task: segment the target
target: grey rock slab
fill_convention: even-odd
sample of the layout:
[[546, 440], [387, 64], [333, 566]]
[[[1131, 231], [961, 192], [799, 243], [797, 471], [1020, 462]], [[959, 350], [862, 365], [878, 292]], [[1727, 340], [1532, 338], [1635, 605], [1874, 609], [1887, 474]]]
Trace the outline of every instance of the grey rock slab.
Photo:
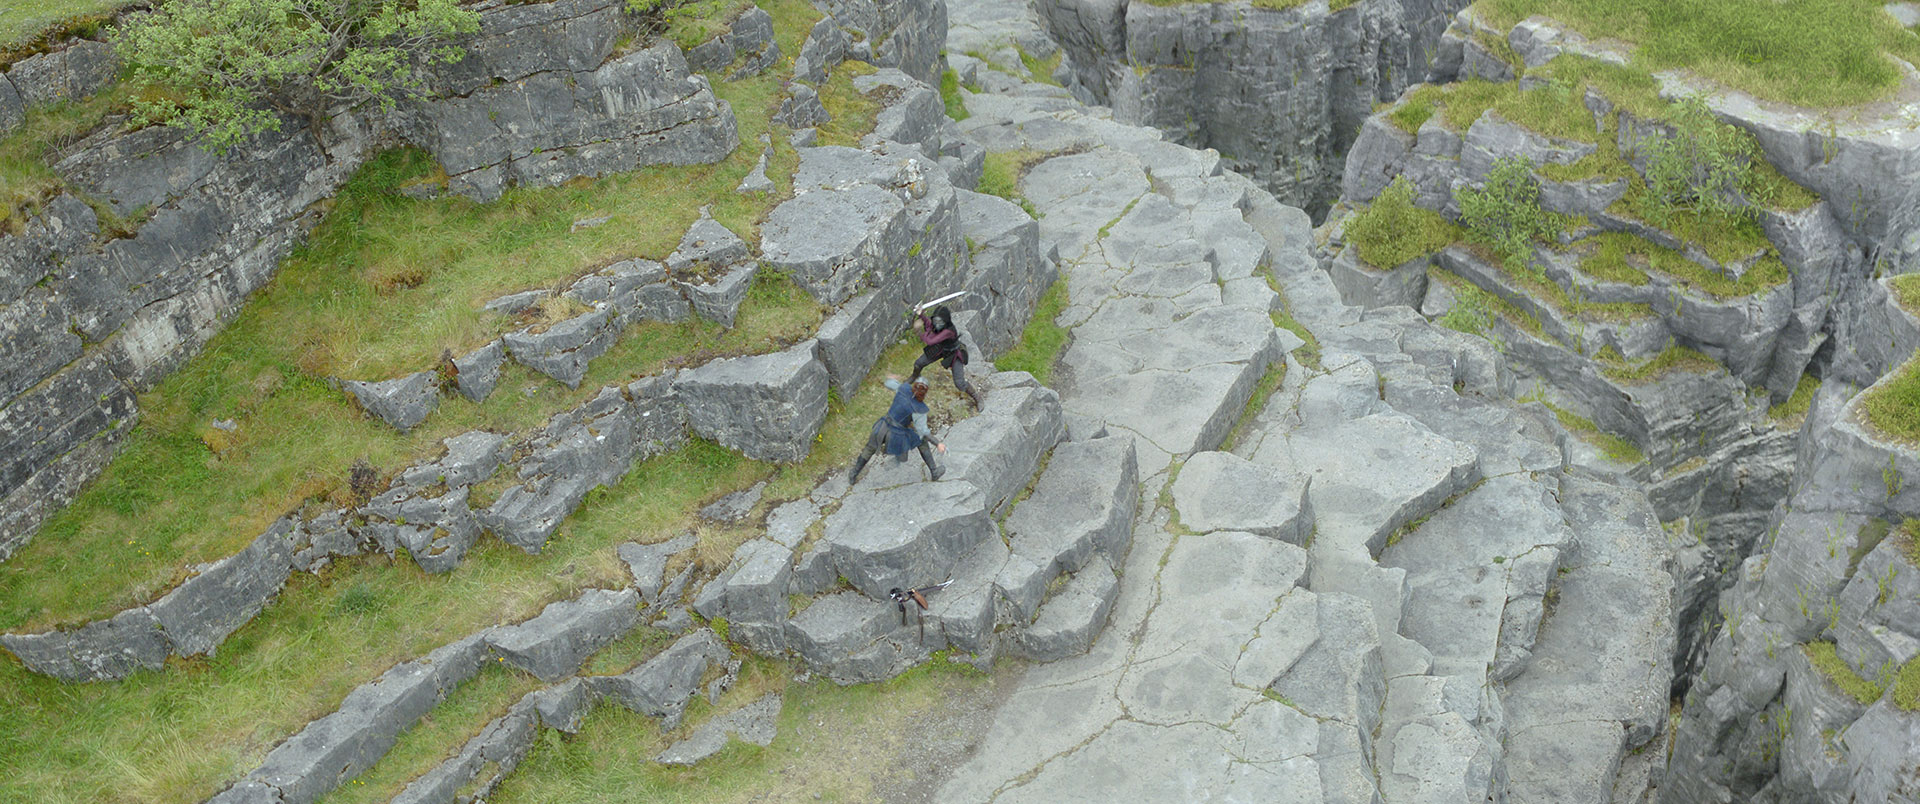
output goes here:
[[[1050, 766], [1053, 758], [1071, 752], [1123, 716], [1124, 711], [1113, 693], [1114, 680], [1105, 676], [1048, 685], [1025, 685], [1012, 693], [1000, 708], [974, 756], [951, 775], [936, 796], [936, 800], [972, 802], [993, 799], [996, 792], [1023, 775]], [[1073, 789], [1049, 784], [1053, 791]], [[1035, 789], [1034, 794], [1045, 794], [1049, 790]]]
[[776, 735], [777, 719], [782, 707], [782, 699], [778, 693], [770, 693], [739, 709], [708, 721], [696, 729], [688, 738], [674, 744], [655, 757], [654, 761], [667, 765], [691, 766], [719, 752], [725, 745], [730, 736], [745, 742], [765, 747], [770, 744]]
[[1314, 513], [1310, 500], [1310, 479], [1285, 473], [1226, 452], [1201, 452], [1186, 461], [1172, 487], [1173, 500], [1183, 526], [1198, 532], [1246, 531], [1298, 545], [1305, 544], [1314, 527]]
[[545, 289], [534, 289], [505, 295], [486, 302], [484, 309], [509, 316], [517, 315], [533, 307], [554, 294], [552, 290]]
[[803, 498], [776, 505], [767, 516], [766, 537], [788, 547], [796, 547], [805, 538], [808, 528], [820, 518], [820, 506], [808, 499]]
[[402, 432], [406, 432], [423, 421], [438, 406], [439, 394], [433, 371], [422, 371], [405, 377], [379, 382], [343, 381], [342, 386], [353, 395], [363, 408]]
[[205, 804], [284, 804], [284, 800], [277, 789], [263, 783], [251, 780], [241, 780], [209, 799]]
[[252, 619], [280, 591], [291, 571], [293, 520], [283, 518], [236, 555], [198, 567], [195, 575], [148, 607], [160, 625], [176, 656], [212, 655], [226, 637]]
[[591, 361], [601, 355], [615, 343], [620, 335], [619, 316], [611, 306], [602, 306], [594, 310], [554, 324], [541, 333], [527, 329], [509, 333], [503, 339], [507, 350], [515, 360], [572, 388], [577, 388], [584, 376]]
[[[881, 275], [893, 261], [904, 258], [912, 243], [905, 204], [892, 192], [854, 177], [834, 181], [835, 189], [810, 189], [772, 209], [762, 227], [761, 253], [768, 265], [787, 273], [816, 299], [826, 304], [842, 304]], [[803, 168], [810, 154], [833, 148], [801, 149]]]
[[490, 649], [510, 664], [546, 681], [556, 681], [577, 671], [589, 656], [607, 643], [623, 635], [638, 623], [640, 594], [634, 589], [613, 590], [593, 589], [573, 599], [550, 604], [536, 617], [518, 624], [493, 629], [486, 640]]
[[1267, 437], [1251, 457], [1254, 463], [1275, 467], [1285, 475], [1311, 478], [1308, 494], [1317, 531], [1315, 554], [1337, 545], [1339, 550], [1356, 556], [1363, 549], [1367, 560], [1377, 557], [1392, 531], [1438, 508], [1445, 500], [1469, 487], [1480, 478], [1478, 454], [1471, 446], [1434, 434], [1412, 418], [1392, 414], [1375, 414], [1325, 427], [1308, 427]]
[[1572, 537], [1550, 489], [1529, 477], [1512, 475], [1492, 478], [1466, 494], [1382, 553], [1381, 565], [1406, 569], [1411, 595], [1401, 632], [1434, 653], [1436, 673], [1481, 677], [1495, 659], [1510, 601], [1517, 601], [1515, 616], [1538, 609], [1538, 601], [1528, 599], [1547, 590], [1525, 588], [1527, 578], [1513, 578], [1508, 564], [1534, 550], [1557, 561], [1560, 547]]
[[821, 103], [817, 91], [803, 83], [796, 83], [789, 88], [789, 96], [782, 100], [779, 110], [773, 116], [772, 120], [794, 129], [812, 127], [831, 121], [831, 116]]
[[595, 700], [595, 694], [584, 678], [574, 678], [531, 693], [522, 700], [531, 705], [543, 726], [569, 734], [576, 733]]
[[997, 378], [987, 381], [986, 402], [979, 413], [954, 424], [941, 438], [949, 446], [945, 457], [949, 479], [969, 482], [986, 493], [988, 506], [998, 515], [1004, 515], [1014, 496], [1028, 486], [1044, 455], [1058, 443], [1064, 431], [1058, 394], [1044, 387], [997, 387]]
[[[1295, 590], [1304, 580], [1308, 562], [1305, 551], [1293, 545], [1242, 532], [1183, 535], [1166, 555], [1165, 566], [1157, 574], [1160, 602], [1145, 623], [1138, 639], [1142, 656], [1157, 656], [1176, 652], [1200, 655], [1230, 671], [1256, 639], [1276, 637], [1291, 605], [1282, 600], [1300, 593]], [[1257, 689], [1273, 679], [1258, 679], [1250, 689]]]
[[692, 533], [684, 533], [666, 541], [653, 544], [642, 544], [634, 542], [621, 543], [616, 550], [622, 561], [626, 563], [634, 580], [634, 587], [640, 592], [642, 599], [651, 604], [658, 599], [665, 580], [663, 576], [667, 562], [671, 557], [696, 545], [699, 539]]
[[639, 666], [621, 675], [589, 678], [586, 683], [599, 695], [634, 712], [662, 719], [664, 729], [678, 724], [688, 702], [699, 690], [699, 681], [709, 667], [730, 655], [724, 644], [710, 630], [702, 629], [682, 637], [662, 652]]
[[1035, 481], [1031, 495], [1013, 509], [1005, 524], [1013, 552], [1053, 568], [1054, 573], [1078, 571], [1096, 553], [1115, 563], [1124, 557], [1138, 503], [1138, 467], [1132, 438], [1109, 438], [1063, 443], [1055, 447], [1045, 469]]
[[815, 341], [809, 340], [781, 352], [716, 360], [679, 374], [674, 389], [684, 405], [689, 425], [695, 433], [759, 461], [796, 462], [806, 457], [826, 417], [828, 383], [826, 369], [815, 356]]
[[[1086, 745], [1045, 764], [1033, 780], [1006, 790], [992, 800], [1006, 802], [1075, 802], [1224, 800], [1231, 785], [1235, 761], [1221, 746], [1229, 738], [1224, 731], [1202, 724], [1159, 726], [1123, 720], [1112, 724]], [[1272, 801], [1310, 800], [1318, 779], [1293, 781], [1306, 787], [1298, 788], [1282, 782]]]
[[1076, 377], [1062, 400], [1067, 411], [1103, 417], [1108, 423], [1137, 433], [1164, 452], [1183, 455], [1217, 446], [1240, 414], [1265, 368], [1265, 361], [1255, 364], [1220, 364], [1200, 366], [1183, 371], [1152, 369], [1083, 381]]
[[1086, 652], [1107, 621], [1118, 592], [1118, 583], [1112, 567], [1104, 558], [1095, 557], [1073, 575], [1059, 592], [1040, 606], [1035, 620], [1013, 634], [1009, 648], [1013, 654], [1034, 661], [1052, 661]]
[[467, 486], [484, 480], [492, 475], [505, 456], [506, 436], [483, 431], [470, 431], [442, 440], [446, 452], [441, 458], [431, 463], [417, 466], [402, 473], [402, 480], [409, 486], [423, 488], [437, 484], [444, 484], [450, 487]]
[[984, 493], [968, 482], [944, 481], [919, 483], [875, 491], [850, 492], [840, 508], [825, 520], [824, 538], [837, 571], [862, 593], [877, 599], [885, 598], [889, 589], [923, 586], [947, 580], [956, 562], [984, 540], [996, 535]]
[[1370, 605], [1360, 598], [1336, 592], [1322, 592], [1317, 594], [1319, 642], [1269, 685], [1270, 689], [1310, 716], [1358, 726], [1362, 731], [1370, 731], [1379, 723], [1379, 713], [1386, 696], [1379, 639]]
[[775, 185], [766, 172], [770, 150], [763, 150], [754, 169], [747, 175], [735, 189], [738, 194], [759, 194], [770, 193], [776, 189]]
[[783, 647], [789, 588], [791, 583], [793, 550], [767, 539], [753, 539], [742, 544], [734, 553], [725, 571], [706, 585], [694, 603], [694, 610], [708, 619], [725, 618], [729, 623], [729, 638], [760, 651], [771, 652]]
[[997, 638], [995, 628], [998, 618], [998, 594], [994, 582], [1000, 569], [1007, 563], [1009, 553], [1006, 545], [998, 539], [986, 539], [954, 567], [951, 584], [932, 595], [925, 615], [930, 625], [937, 624], [946, 642], [955, 649], [976, 655], [993, 655]]
[[[847, 677], [842, 667], [854, 656], [873, 645], [875, 641], [901, 627], [899, 614], [892, 602], [866, 596], [853, 591], [842, 591], [816, 599], [787, 624], [788, 640], [795, 654], [809, 666], [834, 678]], [[909, 628], [917, 615], [911, 610], [906, 614]]]
[[894, 300], [879, 291], [870, 291], [850, 300], [827, 318], [818, 332], [819, 356], [826, 367], [833, 387], [844, 398], [850, 398], [858, 389], [879, 356], [901, 331], [905, 323]]
[[680, 283], [679, 287], [695, 311], [701, 316], [730, 329], [735, 324], [739, 310], [754, 282], [759, 266], [758, 262], [748, 262], [729, 267], [722, 275], [710, 282], [700, 283]]

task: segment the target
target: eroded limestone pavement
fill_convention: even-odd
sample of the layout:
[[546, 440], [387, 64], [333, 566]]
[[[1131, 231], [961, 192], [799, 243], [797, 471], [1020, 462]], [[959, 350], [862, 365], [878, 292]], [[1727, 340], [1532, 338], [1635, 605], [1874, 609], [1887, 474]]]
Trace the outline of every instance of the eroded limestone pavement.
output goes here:
[[[972, 758], [939, 791], [941, 801], [1604, 801], [1645, 790], [1657, 751], [1640, 751], [1665, 730], [1673, 637], [1666, 539], [1643, 494], [1590, 478], [1570, 464], [1564, 436], [1544, 408], [1511, 403], [1512, 381], [1487, 343], [1432, 326], [1409, 310], [1364, 313], [1345, 305], [1310, 251], [1310, 220], [1202, 152], [1172, 145], [1073, 100], [1065, 90], [1006, 80], [1019, 64], [982, 62], [963, 80], [999, 91], [969, 96], [963, 130], [991, 150], [1045, 153], [1020, 182], [1069, 283], [1072, 338], [1056, 375], [1068, 420], [1133, 438], [1139, 457], [1142, 505], [1109, 623], [1088, 654], [1027, 670]], [[1019, 5], [951, 3], [957, 50], [968, 50], [967, 35], [1006, 36]], [[1268, 316], [1283, 304], [1266, 275], [1320, 343], [1317, 365]], [[1263, 375], [1285, 360], [1285, 378], [1269, 400], [1251, 399]], [[1224, 443], [1243, 411], [1258, 410], [1229, 445]]]

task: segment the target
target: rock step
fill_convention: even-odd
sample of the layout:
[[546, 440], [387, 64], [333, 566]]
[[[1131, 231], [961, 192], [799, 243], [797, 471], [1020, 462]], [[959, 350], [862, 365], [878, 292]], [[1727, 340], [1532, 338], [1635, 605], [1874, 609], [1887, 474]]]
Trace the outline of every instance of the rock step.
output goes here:
[[1085, 653], [1106, 623], [1118, 593], [1118, 582], [1113, 568], [1104, 557], [1096, 556], [1072, 575], [1058, 593], [1040, 605], [1034, 622], [1012, 632], [1008, 652], [1017, 657], [1039, 662], [1053, 661]]
[[1644, 496], [1609, 485], [1568, 477], [1560, 481], [1560, 502], [1575, 535], [1554, 588], [1558, 597], [1541, 626], [1526, 670], [1507, 684], [1503, 698], [1507, 722], [1506, 758], [1509, 802], [1608, 801], [1622, 762], [1629, 753], [1648, 744], [1665, 729], [1675, 633], [1672, 611], [1672, 579], [1666, 567], [1665, 534]]

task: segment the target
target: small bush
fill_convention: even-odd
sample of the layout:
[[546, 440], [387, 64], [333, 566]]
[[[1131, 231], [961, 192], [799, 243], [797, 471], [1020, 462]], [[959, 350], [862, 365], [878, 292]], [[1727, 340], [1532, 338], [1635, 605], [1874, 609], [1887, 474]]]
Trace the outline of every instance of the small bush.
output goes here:
[[1651, 222], [1666, 227], [1676, 209], [1685, 209], [1704, 214], [1751, 218], [1758, 204], [1772, 203], [1773, 187], [1763, 182], [1753, 163], [1763, 160], [1756, 141], [1742, 129], [1718, 121], [1700, 98], [1688, 98], [1670, 105], [1664, 118], [1675, 130], [1674, 135], [1650, 137], [1637, 145], [1647, 161], [1644, 177], [1649, 193], [1645, 209]]
[[1403, 177], [1399, 177], [1376, 197], [1371, 205], [1350, 220], [1345, 227], [1346, 238], [1355, 245], [1362, 260], [1372, 266], [1389, 269], [1420, 256], [1432, 253], [1459, 239], [1458, 228], [1436, 213], [1414, 205], [1414, 187]]
[[1481, 189], [1468, 188], [1456, 193], [1468, 239], [1493, 249], [1501, 258], [1508, 271], [1517, 275], [1540, 273], [1530, 265], [1533, 243], [1553, 240], [1568, 225], [1563, 217], [1543, 210], [1539, 202], [1540, 187], [1529, 160], [1515, 156], [1496, 161]]

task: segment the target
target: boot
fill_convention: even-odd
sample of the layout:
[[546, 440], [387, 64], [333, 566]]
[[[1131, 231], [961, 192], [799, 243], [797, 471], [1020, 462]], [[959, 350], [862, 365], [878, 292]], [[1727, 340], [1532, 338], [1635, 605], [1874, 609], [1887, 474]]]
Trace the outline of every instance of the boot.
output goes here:
[[939, 481], [945, 472], [944, 466], [940, 464], [929, 464], [931, 481]]
[[856, 484], [861, 474], [869, 461], [869, 456], [863, 455], [853, 464], [849, 472], [848, 483], [850, 487]]
[[970, 401], [973, 411], [977, 413], [981, 411], [984, 405], [984, 399], [982, 394], [969, 384], [965, 389], [963, 389]]

